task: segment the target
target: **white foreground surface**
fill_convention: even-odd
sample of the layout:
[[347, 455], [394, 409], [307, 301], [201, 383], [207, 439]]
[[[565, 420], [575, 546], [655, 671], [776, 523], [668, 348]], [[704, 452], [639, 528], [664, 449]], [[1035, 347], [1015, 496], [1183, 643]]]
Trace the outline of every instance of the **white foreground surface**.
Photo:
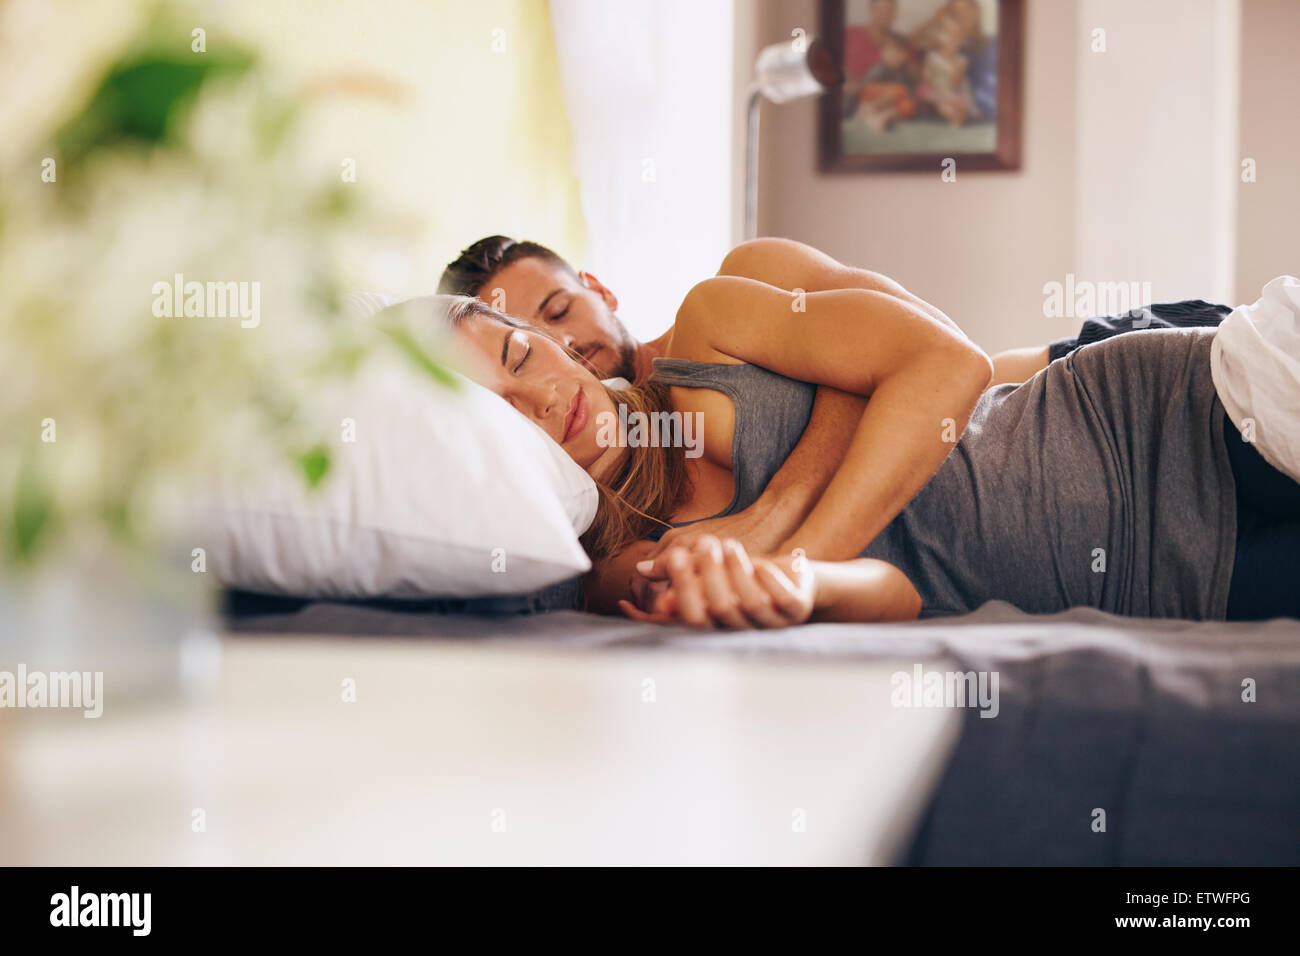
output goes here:
[[[104, 715], [96, 721], [54, 710], [1, 714], [0, 749], [0, 865], [302, 864], [877, 864], [892, 862], [914, 827], [959, 732], [959, 714], [949, 709], [899, 709], [890, 704], [890, 675], [912, 662], [817, 661], [625, 650], [597, 652], [388, 640], [239, 637], [222, 640], [221, 677], [206, 703], [125, 705], [106, 686]], [[355, 703], [342, 701], [346, 680], [355, 680]], [[205, 830], [195, 833], [196, 810], [202, 810]]]

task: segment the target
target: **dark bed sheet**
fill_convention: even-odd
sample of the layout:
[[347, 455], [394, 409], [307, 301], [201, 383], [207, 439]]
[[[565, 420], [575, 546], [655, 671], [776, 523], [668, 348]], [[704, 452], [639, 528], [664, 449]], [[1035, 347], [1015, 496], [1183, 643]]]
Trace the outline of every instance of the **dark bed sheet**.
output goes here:
[[[713, 653], [955, 660], [965, 670], [999, 672], [1001, 713], [993, 720], [966, 709], [962, 738], [905, 859], [914, 864], [1068, 865], [1300, 864], [1300, 621], [1222, 623], [1126, 619], [1087, 609], [1034, 617], [997, 601], [961, 617], [885, 625], [815, 624], [782, 631], [705, 634], [568, 611], [501, 617], [435, 614], [421, 608], [312, 602], [279, 613], [238, 613], [227, 620], [231, 631], [430, 637], [444, 639], [602, 647], [659, 646]], [[1097, 809], [1105, 810], [1106, 831], [1092, 829]], [[1246, 681], [1253, 682], [1255, 702], [1242, 700]]]

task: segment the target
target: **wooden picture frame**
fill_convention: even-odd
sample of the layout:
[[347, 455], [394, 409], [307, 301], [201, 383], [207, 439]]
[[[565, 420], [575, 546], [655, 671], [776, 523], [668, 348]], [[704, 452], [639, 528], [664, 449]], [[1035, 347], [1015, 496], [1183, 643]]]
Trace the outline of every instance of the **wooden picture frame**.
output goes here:
[[[928, 17], [912, 36], [891, 29], [899, 39], [876, 45], [865, 24], [846, 24], [846, 0], [821, 0], [819, 36], [846, 77], [844, 86], [831, 89], [820, 100], [818, 164], [821, 173], [939, 170], [944, 159], [953, 158], [959, 170], [1016, 170], [1020, 168], [1023, 70], [1024, 0], [889, 0], [896, 12]], [[987, 50], [996, 50], [995, 91], [989, 91], [986, 82], [971, 93], [969, 78], [971, 58], [964, 55], [968, 49]], [[975, 32], [963, 15], [973, 16], [971, 5], [984, 14], [995, 3], [997, 28], [991, 33]], [[854, 41], [849, 59], [859, 62], [878, 57], [872, 73], [853, 75], [845, 68], [846, 38]], [[866, 76], [890, 80], [886, 54], [905, 64], [891, 73], [907, 75], [909, 83], [870, 82]], [[916, 45], [914, 39], [928, 29], [927, 38], [942, 48], [932, 51]], [[962, 73], [943, 73], [944, 66], [959, 62], [967, 64]], [[851, 0], [855, 10], [871, 10], [872, 0]], [[966, 86], [953, 90], [953, 76], [965, 79]], [[948, 81], [950, 86], [927, 81], [928, 76]], [[988, 76], [987, 60], [979, 64]], [[898, 47], [885, 54], [882, 46]], [[872, 51], [863, 56], [864, 44]]]

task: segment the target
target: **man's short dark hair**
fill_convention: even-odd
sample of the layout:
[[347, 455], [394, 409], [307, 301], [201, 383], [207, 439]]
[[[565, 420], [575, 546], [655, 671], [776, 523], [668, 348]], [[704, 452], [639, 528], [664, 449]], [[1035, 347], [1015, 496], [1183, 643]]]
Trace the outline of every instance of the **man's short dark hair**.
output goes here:
[[562, 257], [546, 246], [530, 241], [517, 241], [501, 234], [481, 239], [463, 250], [457, 258], [447, 265], [439, 281], [438, 290], [440, 294], [464, 295], [477, 297], [490, 280], [504, 268], [521, 259], [538, 258], [561, 268], [577, 278], [576, 270]]

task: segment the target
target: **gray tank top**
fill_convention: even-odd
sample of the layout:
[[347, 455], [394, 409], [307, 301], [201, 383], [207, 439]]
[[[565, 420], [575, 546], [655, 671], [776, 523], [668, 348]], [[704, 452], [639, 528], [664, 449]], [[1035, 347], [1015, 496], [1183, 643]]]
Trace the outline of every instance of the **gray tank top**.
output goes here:
[[[991, 388], [979, 401], [966, 430], [934, 477], [862, 554], [899, 566], [923, 597], [922, 616], [962, 613], [1001, 598], [1030, 613], [1048, 613], [1084, 605], [1128, 616], [1224, 619], [1234, 556], [1236, 529], [1235, 486], [1222, 432], [1223, 411], [1209, 373], [1213, 329], [1147, 330], [1082, 347], [1022, 385]], [[737, 409], [732, 461], [737, 493], [724, 515], [751, 505], [799, 441], [811, 411], [815, 387], [759, 368], [655, 359], [654, 378], [670, 385], [713, 388], [729, 395]]]
[[742, 364], [708, 364], [670, 358], [654, 358], [652, 379], [667, 385], [691, 388], [708, 388], [727, 394], [736, 410], [732, 453], [735, 493], [731, 502], [717, 517], [741, 511], [756, 501], [800, 439], [810, 418], [816, 391], [815, 385], [787, 378], [758, 366]]

